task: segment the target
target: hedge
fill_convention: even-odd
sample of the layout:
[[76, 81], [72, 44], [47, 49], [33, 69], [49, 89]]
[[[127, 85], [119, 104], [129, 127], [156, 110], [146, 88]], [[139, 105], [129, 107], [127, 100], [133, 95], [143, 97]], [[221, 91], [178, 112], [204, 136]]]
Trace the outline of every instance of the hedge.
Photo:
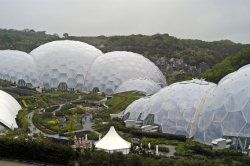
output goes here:
[[0, 157], [7, 158], [19, 159], [28, 160], [32, 160], [50, 163], [65, 164], [69, 163], [70, 161], [74, 159], [74, 153], [72, 149], [69, 145], [57, 144], [53, 143], [49, 141], [43, 141], [41, 142], [33, 140], [16, 139], [0, 138]]

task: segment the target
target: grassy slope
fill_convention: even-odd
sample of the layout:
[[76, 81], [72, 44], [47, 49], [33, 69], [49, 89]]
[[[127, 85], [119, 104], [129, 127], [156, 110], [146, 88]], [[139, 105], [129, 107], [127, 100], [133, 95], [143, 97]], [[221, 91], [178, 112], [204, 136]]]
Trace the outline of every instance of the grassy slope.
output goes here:
[[231, 56], [224, 59], [224, 60], [217, 64], [212, 67], [211, 69], [204, 73], [199, 76], [205, 78], [209, 81], [216, 82], [216, 83], [219, 82], [220, 79], [226, 75], [236, 70], [245, 65], [250, 64], [250, 47], [248, 48], [242, 49], [241, 51]]

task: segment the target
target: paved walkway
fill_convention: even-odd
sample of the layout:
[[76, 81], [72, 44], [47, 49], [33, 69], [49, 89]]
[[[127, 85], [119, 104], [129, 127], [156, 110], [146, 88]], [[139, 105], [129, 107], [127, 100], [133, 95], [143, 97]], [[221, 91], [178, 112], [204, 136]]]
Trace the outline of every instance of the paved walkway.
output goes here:
[[[158, 145], [161, 147], [167, 147], [169, 150], [169, 152], [166, 152], [158, 151], [158, 155], [161, 156], [165, 156], [169, 157], [176, 156], [174, 155], [176, 151], [176, 149], [175, 151], [176, 146], [170, 145]], [[149, 150], [154, 153], [153, 154], [157, 153], [156, 152], [156, 150], [154, 149]], [[149, 151], [148, 148], [147, 151]]]
[[0, 166], [36, 166], [39, 164], [33, 164], [25, 163], [17, 161], [12, 161], [0, 160]]
[[[102, 135], [102, 134], [98, 132], [93, 129], [92, 128], [92, 120], [91, 119], [92, 115], [90, 114], [82, 117], [83, 127], [82, 129], [73, 131], [72, 132], [77, 132], [90, 131], [96, 133], [98, 135]], [[71, 133], [69, 132], [64, 133], [66, 134]]]
[[61, 110], [61, 108], [66, 104], [60, 104], [58, 108], [52, 112], [54, 113]]
[[[176, 156], [174, 155], [176, 151], [176, 146], [172, 145], [158, 145], [162, 147], [167, 147], [169, 150], [169, 152], [164, 155], [169, 157], [173, 156]], [[162, 153], [164, 152], [159, 152], [160, 156], [161, 154]]]

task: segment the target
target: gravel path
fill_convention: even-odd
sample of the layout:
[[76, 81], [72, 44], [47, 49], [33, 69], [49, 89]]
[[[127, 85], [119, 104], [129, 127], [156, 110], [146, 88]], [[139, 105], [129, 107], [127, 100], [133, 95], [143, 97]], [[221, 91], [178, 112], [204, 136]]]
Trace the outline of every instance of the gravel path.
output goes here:
[[36, 164], [32, 164], [24, 163], [16, 161], [12, 161], [0, 160], [0, 166], [38, 166]]

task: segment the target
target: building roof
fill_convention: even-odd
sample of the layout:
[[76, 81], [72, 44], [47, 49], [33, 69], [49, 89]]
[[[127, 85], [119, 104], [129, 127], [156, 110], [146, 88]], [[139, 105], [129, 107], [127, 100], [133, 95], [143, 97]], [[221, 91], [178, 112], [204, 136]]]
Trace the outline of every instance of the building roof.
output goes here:
[[121, 137], [118, 134], [113, 126], [111, 126], [108, 132], [101, 140], [96, 143], [96, 148], [100, 149], [109, 150], [109, 151], [114, 150], [127, 149], [131, 147], [131, 143], [125, 140]]

